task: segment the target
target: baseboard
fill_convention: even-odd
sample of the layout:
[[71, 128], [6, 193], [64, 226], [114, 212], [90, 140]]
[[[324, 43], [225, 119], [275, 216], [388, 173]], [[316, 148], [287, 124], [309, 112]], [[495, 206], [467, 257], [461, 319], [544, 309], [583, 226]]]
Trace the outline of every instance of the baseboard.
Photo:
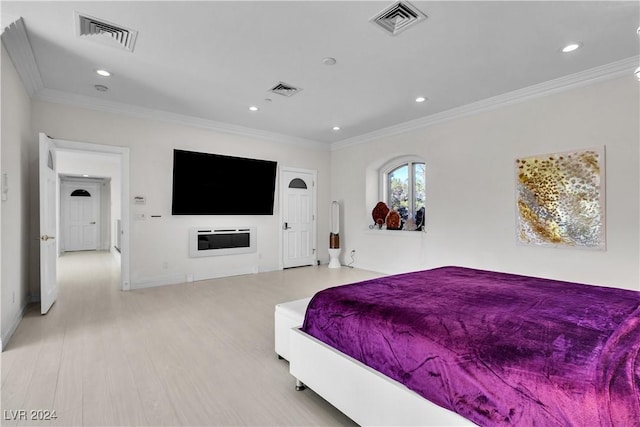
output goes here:
[[[354, 262], [349, 265], [349, 267], [356, 268], [362, 270], [364, 270], [387, 275], [393, 274], [397, 274], [399, 272], [394, 272], [389, 270], [381, 269], [379, 265], [372, 265], [365, 263]], [[342, 266], [346, 266], [346, 263], [345, 265]]]
[[276, 264], [272, 264], [270, 265], [266, 265], [257, 267], [256, 273], [262, 273], [274, 271], [278, 271], [283, 269], [281, 265]]
[[264, 266], [260, 267], [256, 265], [252, 265], [231, 269], [225, 269], [224, 271], [213, 273], [176, 274], [168, 276], [135, 280], [131, 280], [131, 290], [186, 283], [229, 277], [246, 275], [259, 273], [279, 270], [278, 265]]
[[7, 332], [1, 335], [0, 344], [1, 351], [4, 351], [5, 347], [9, 342], [9, 341], [15, 332], [23, 318], [26, 312], [28, 304], [25, 304], [13, 320], [11, 326]]
[[242, 275], [255, 274], [259, 272], [258, 265], [250, 266], [226, 269], [227, 270], [217, 273], [209, 273], [189, 275], [189, 282], [195, 281], [199, 281], [215, 279], [227, 277], [242, 276]]
[[174, 275], [161, 277], [138, 280], [132, 280], [130, 288], [131, 290], [148, 288], [162, 286], [173, 285], [187, 282], [187, 276], [180, 274]]

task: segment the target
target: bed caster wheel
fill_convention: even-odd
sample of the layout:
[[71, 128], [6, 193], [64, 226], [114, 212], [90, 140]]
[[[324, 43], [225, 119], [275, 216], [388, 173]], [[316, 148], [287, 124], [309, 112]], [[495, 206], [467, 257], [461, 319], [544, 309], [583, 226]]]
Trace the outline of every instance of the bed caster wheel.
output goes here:
[[306, 387], [301, 381], [297, 380], [296, 381], [296, 385], [295, 387], [296, 391], [301, 391], [306, 389]]

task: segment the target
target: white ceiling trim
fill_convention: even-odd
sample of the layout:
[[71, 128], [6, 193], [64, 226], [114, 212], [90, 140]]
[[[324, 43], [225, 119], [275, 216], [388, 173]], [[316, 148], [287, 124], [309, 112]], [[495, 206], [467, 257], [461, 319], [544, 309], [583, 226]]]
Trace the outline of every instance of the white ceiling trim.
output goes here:
[[4, 32], [5, 29], [20, 18], [21, 17], [2, 13], [0, 9], [0, 23], [1, 27], [2, 27], [0, 32]]
[[490, 111], [537, 98], [627, 75], [631, 77], [640, 60], [640, 56], [635, 56], [622, 60], [531, 86], [431, 115], [385, 128], [372, 132], [340, 141], [331, 144], [331, 152], [370, 142], [384, 137], [388, 137], [424, 128], [463, 117]]
[[636, 56], [567, 76], [500, 95], [435, 114], [329, 144], [301, 138], [174, 113], [94, 98], [45, 88], [28, 37], [22, 17], [3, 29], [2, 40], [29, 94], [33, 98], [55, 103], [100, 111], [120, 114], [202, 128], [218, 132], [321, 150], [338, 150], [383, 138], [424, 128], [448, 121], [493, 110], [548, 95], [627, 75], [631, 76], [640, 61], [640, 56]]
[[274, 142], [306, 147], [318, 150], [325, 151], [329, 149], [328, 144], [287, 135], [270, 132], [163, 111], [108, 101], [90, 97], [45, 88], [36, 62], [23, 19], [21, 17], [2, 28], [2, 40], [13, 63], [30, 97], [37, 99], [60, 104], [85, 108], [100, 111], [120, 114], [202, 128], [219, 132]]
[[50, 89], [41, 89], [34, 94], [35, 98], [55, 103], [86, 108], [100, 111], [120, 114], [202, 128], [224, 133], [321, 150], [335, 151], [349, 147], [367, 143], [384, 137], [388, 137], [424, 128], [468, 116], [490, 111], [568, 90], [627, 75], [631, 76], [640, 61], [640, 55], [629, 58], [535, 85], [493, 97], [435, 114], [385, 128], [362, 135], [329, 144], [282, 134], [275, 133], [174, 113], [103, 100], [96, 98], [73, 94]]
[[94, 98], [45, 88], [36, 93], [34, 97], [36, 99], [59, 104], [105, 112], [125, 115], [142, 118], [201, 128], [223, 133], [269, 141], [271, 142], [301, 146], [323, 151], [329, 150], [328, 144], [287, 135], [240, 126], [174, 113]]
[[31, 97], [44, 87], [40, 72], [38, 67], [29, 41], [24, 22], [22, 18], [19, 18], [14, 21], [2, 29], [2, 40], [8, 53], [11, 58], [18, 73], [22, 80], [27, 92]]

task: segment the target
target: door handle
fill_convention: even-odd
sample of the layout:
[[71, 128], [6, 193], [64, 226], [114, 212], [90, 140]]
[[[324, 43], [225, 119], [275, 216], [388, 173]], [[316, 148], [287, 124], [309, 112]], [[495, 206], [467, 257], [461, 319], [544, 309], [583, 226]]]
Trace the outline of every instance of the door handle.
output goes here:
[[95, 225], [96, 223], [97, 222], [93, 221], [88, 224], [92, 225]]
[[55, 236], [49, 236], [45, 234], [46, 235], [41, 236], [41, 240], [43, 241], [47, 241], [51, 239], [55, 239]]
[[286, 230], [290, 229], [291, 227], [288, 226], [288, 222], [284, 222], [284, 224], [283, 229]]

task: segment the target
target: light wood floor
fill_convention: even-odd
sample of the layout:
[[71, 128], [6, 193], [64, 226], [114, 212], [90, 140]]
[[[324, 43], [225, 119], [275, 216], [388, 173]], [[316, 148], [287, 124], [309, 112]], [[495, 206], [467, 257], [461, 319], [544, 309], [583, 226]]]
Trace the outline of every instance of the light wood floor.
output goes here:
[[[350, 420], [311, 391], [296, 392], [286, 361], [277, 359], [273, 347], [273, 317], [275, 304], [308, 296], [325, 287], [376, 277], [376, 273], [346, 268], [308, 267], [126, 292], [118, 290], [119, 275], [110, 253], [81, 252], [64, 255], [59, 262], [59, 298], [46, 316], [39, 315], [39, 305], [32, 305], [2, 355], [2, 425], [107, 425], [111, 426], [158, 425], [255, 425], [302, 425], [306, 426], [353, 425]], [[57, 420], [44, 422], [10, 420], [16, 410], [56, 410]]]

